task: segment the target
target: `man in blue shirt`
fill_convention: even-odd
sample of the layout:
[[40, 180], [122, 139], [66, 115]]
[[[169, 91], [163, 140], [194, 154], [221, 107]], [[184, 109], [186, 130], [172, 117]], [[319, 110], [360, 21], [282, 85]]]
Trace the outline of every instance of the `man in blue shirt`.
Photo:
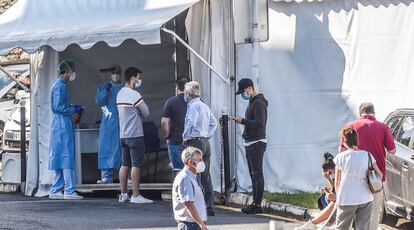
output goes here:
[[210, 157], [211, 153], [209, 140], [217, 129], [217, 121], [208, 106], [200, 100], [200, 86], [198, 82], [193, 81], [186, 83], [184, 90], [184, 100], [188, 103], [183, 136], [184, 145], [198, 148], [204, 153], [204, 161], [206, 165], [206, 168], [204, 172], [199, 174], [204, 193], [204, 196], [207, 208], [207, 214], [210, 216], [214, 216], [214, 197], [213, 188], [210, 176], [209, 167], [210, 169]]
[[182, 161], [186, 166], [179, 172], [174, 181], [172, 192], [172, 198], [174, 217], [178, 224], [177, 229], [196, 230], [207, 230], [206, 221], [207, 223], [207, 217], [206, 206], [202, 190], [197, 180], [197, 174], [203, 172], [205, 168], [205, 164], [204, 164], [201, 150], [191, 147], [187, 147], [182, 153]]

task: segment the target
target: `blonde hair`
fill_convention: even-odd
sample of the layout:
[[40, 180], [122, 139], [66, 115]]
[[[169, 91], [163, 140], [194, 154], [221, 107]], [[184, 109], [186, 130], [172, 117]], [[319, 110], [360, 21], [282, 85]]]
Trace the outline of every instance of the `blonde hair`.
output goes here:
[[188, 147], [184, 149], [181, 156], [182, 160], [182, 162], [186, 165], [188, 164], [188, 160], [190, 159], [194, 160], [194, 159], [196, 155], [200, 155], [203, 156], [203, 154], [201, 150], [197, 148], [193, 147]]
[[184, 87], [184, 93], [185, 93], [192, 96], [193, 97], [199, 97], [201, 94], [200, 86], [198, 82], [194, 81], [189, 81], [191, 82], [186, 83]]

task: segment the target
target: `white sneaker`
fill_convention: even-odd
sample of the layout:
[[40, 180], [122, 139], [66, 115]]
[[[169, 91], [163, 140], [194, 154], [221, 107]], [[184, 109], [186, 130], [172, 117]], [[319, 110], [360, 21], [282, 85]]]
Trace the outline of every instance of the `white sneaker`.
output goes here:
[[97, 181], [97, 184], [112, 184], [113, 183], [113, 179], [103, 178], [102, 179]]
[[307, 222], [303, 225], [299, 227], [295, 227], [294, 230], [316, 230], [317, 228], [317, 226], [310, 221]]
[[63, 193], [59, 192], [55, 193], [50, 193], [49, 195], [49, 199], [56, 199], [60, 200], [65, 198], [64, 197]]
[[134, 197], [132, 196], [130, 200], [130, 203], [144, 204], [147, 203], [153, 203], [153, 200], [148, 199], [144, 197], [141, 195], [137, 196], [139, 197]]
[[126, 203], [130, 201], [130, 199], [128, 195], [126, 195], [120, 194], [119, 197], [119, 202], [122, 203]]
[[83, 196], [78, 195], [75, 191], [73, 194], [67, 195], [65, 193], [64, 198], [66, 200], [79, 200], [83, 199]]

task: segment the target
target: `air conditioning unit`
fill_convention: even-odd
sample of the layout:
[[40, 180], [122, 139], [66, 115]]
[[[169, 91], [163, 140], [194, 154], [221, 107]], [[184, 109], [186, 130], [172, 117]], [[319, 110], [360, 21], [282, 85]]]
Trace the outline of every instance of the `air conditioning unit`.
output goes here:
[[2, 174], [1, 181], [4, 183], [20, 183], [21, 181], [21, 164], [20, 153], [7, 153], [7, 152], [2, 154]]

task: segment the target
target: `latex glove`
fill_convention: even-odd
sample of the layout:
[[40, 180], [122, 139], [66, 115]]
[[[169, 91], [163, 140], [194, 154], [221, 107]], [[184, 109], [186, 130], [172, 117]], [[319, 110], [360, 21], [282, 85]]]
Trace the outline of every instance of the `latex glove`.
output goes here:
[[74, 105], [74, 107], [75, 113], [76, 113], [80, 114], [82, 111], [82, 107], [79, 105]]
[[112, 84], [111, 83], [107, 83], [105, 86], [106, 91], [109, 92], [110, 92], [111, 88], [112, 88]]

